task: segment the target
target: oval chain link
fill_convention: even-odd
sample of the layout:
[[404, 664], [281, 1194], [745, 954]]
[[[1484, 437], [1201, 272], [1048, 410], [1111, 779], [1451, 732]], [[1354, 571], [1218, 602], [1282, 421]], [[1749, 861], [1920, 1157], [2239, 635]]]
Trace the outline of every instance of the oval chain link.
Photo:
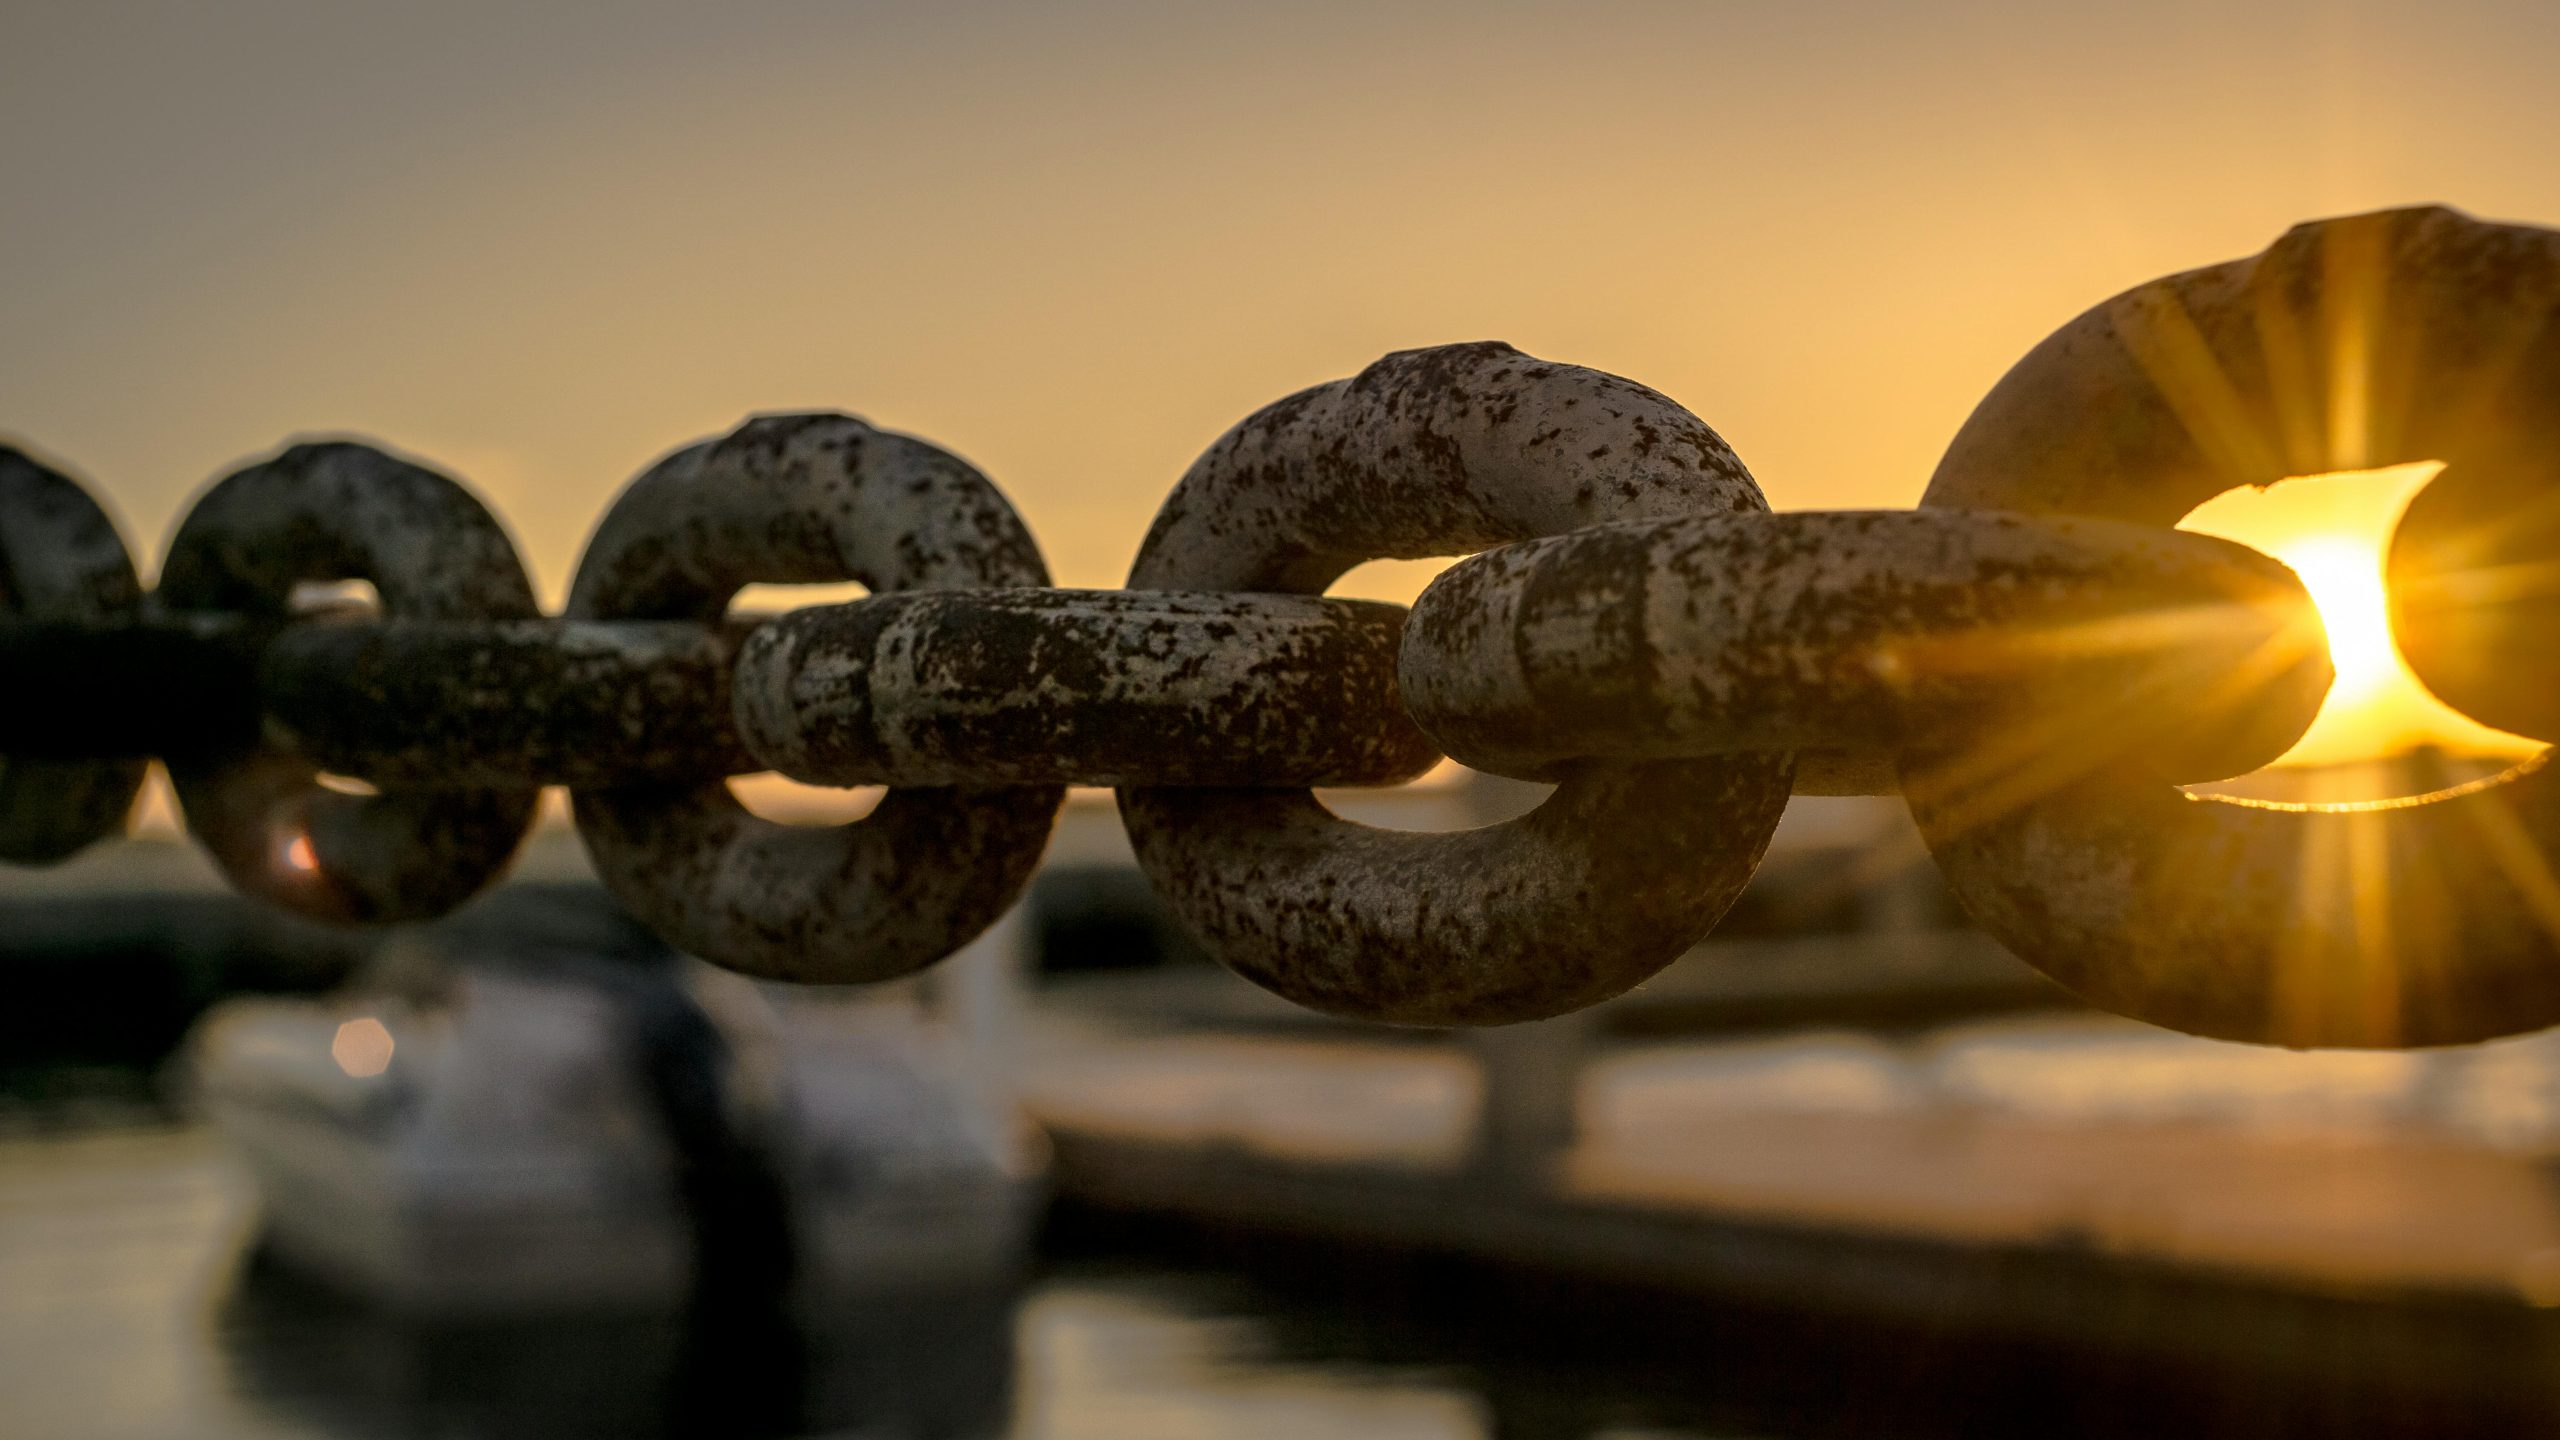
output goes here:
[[[1791, 757], [1780, 751], [1660, 762], [1592, 761], [1572, 766], [1534, 813], [1505, 823], [1444, 835], [1380, 830], [1334, 816], [1307, 790], [1124, 788], [1121, 813], [1142, 868], [1168, 903], [1231, 969], [1301, 1005], [1405, 1024], [1497, 1024], [1563, 1014], [1624, 992], [1688, 949], [1724, 913], [1757, 866], [1788, 795]], [[1316, 592], [1364, 560], [1456, 554], [1615, 521], [1765, 510], [1757, 485], [1706, 424], [1661, 395], [1612, 375], [1533, 359], [1502, 344], [1481, 344], [1393, 354], [1352, 378], [1300, 393], [1246, 419], [1195, 462], [1159, 513], [1130, 574], [1131, 587]]]
[[[2412, 800], [2333, 806], [2275, 805], [2181, 792], [2147, 769], [2060, 745], [2042, 747], [2035, 784], [2015, 784], [2013, 765], [1976, 737], [1905, 758], [1905, 791], [1931, 850], [1970, 914], [2024, 959], [2105, 1009], [2192, 1033], [2302, 1047], [2453, 1044], [2560, 1023], [2560, 889], [2546, 858], [2560, 841], [2560, 780], [2538, 758], [2499, 777]], [[1986, 398], [1958, 435], [1921, 503], [1927, 509], [1994, 509], [2169, 525], [2217, 493], [2301, 475], [2436, 460], [2446, 467], [2410, 505], [2392, 556], [2395, 584], [2424, 589], [2427, 573], [2478, 574], [2457, 536], [2499, 535], [2501, 518], [2558, 503], [2560, 236], [2422, 208], [2298, 226], [2260, 256], [2150, 282], [2091, 309], [2034, 349]], [[2411, 664], [2443, 697], [2515, 724], [2548, 724], [2552, 633], [2547, 605], [2508, 606], [2494, 596], [2451, 606], [2394, 615]]]
[[[298, 445], [220, 480], [196, 502], [172, 542], [154, 599], [168, 611], [220, 613], [282, 628], [332, 623], [325, 617], [295, 619], [295, 588], [306, 583], [368, 582], [384, 617], [438, 621], [524, 619], [537, 614], [536, 600], [508, 535], [482, 504], [455, 480], [367, 446], [332, 442]], [[434, 917], [469, 899], [503, 871], [533, 821], [538, 791], [526, 785], [480, 790], [384, 789], [373, 795], [345, 794], [322, 785], [320, 767], [303, 751], [264, 733], [169, 755], [170, 774], [188, 827], [238, 888], [298, 913], [342, 922], [383, 922]]]
[[[139, 614], [142, 592], [131, 558], [111, 519], [77, 483], [13, 448], [0, 446], [0, 617], [12, 622], [97, 625], [130, 620]], [[122, 829], [145, 775], [147, 760], [138, 755], [89, 758], [0, 753], [0, 860], [23, 865], [55, 863]], [[1, 704], [12, 710], [38, 710], [53, 702], [52, 688], [32, 683], [7, 687]]]
[[[862, 820], [826, 828], [784, 825], [747, 812], [718, 776], [572, 791], [576, 822], [600, 877], [631, 910], [677, 947], [755, 975], [796, 981], [871, 982], [910, 973], [944, 957], [992, 924], [1015, 901], [1037, 863], [1064, 792], [1058, 787], [891, 789]], [[1046, 585], [1047, 573], [1030, 534], [992, 483], [962, 460], [918, 439], [879, 431], [850, 416], [811, 414], [758, 417], [727, 436], [677, 452], [637, 477], [610, 508], [582, 557], [568, 602], [570, 619], [718, 622], [746, 584], [858, 581], [876, 593]], [[760, 657], [778, 637], [767, 627], [744, 642], [741, 672], [773, 663]]]

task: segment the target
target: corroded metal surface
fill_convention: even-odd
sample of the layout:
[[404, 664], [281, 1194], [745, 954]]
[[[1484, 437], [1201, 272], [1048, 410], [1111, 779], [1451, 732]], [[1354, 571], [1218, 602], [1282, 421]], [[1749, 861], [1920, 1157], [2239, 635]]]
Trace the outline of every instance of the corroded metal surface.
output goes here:
[[[360, 444], [302, 444], [224, 478], [197, 501], [171, 543], [155, 600], [167, 610], [219, 612], [282, 625], [293, 616], [295, 586], [307, 582], [368, 581], [386, 617], [432, 621], [532, 618], [537, 609], [529, 584], [505, 531], [473, 495], [452, 479]], [[169, 756], [170, 770], [189, 829], [240, 889], [302, 913], [347, 923], [431, 918], [466, 900], [502, 871], [534, 818], [534, 787], [345, 794], [323, 786], [317, 763], [281, 744], [263, 740]]]
[[[1747, 751], [1829, 749], [1890, 773], [1895, 755], [1969, 735], [2044, 735], [2079, 752], [2149, 760], [2178, 780], [2221, 778], [2259, 767], [2291, 745], [2316, 711], [2330, 671], [2309, 597], [2281, 564], [2235, 543], [2140, 525], [1944, 510], [1723, 515], [1597, 527], [1490, 551], [1445, 571], [1417, 601], [1402, 655], [1401, 687], [1418, 721], [1452, 756], [1473, 767], [1525, 779], [1553, 779], [1578, 758], [1663, 759]], [[2226, 683], [2251, 667], [2270, 672], [2261, 686]]]
[[[2092, 309], [2031, 352], [1976, 409], [1940, 466], [1923, 505], [2094, 515], [2167, 525], [2221, 491], [2308, 473], [2427, 460], [2449, 463], [2411, 506], [2392, 559], [2399, 635], [2422, 678], [2507, 723], [2547, 724], [2552, 629], [2536, 595], [2513, 607], [2463, 599], [2463, 534], [2493, 533], [2521, 509], [2553, 506], [2555, 310], [2560, 291], [2560, 236], [2425, 208], [2298, 226], [2261, 256], [2154, 281]], [[2134, 768], [2086, 762], [2064, 745], [2021, 754], [2011, 737], [1982, 736], [1971, 745], [1911, 758], [1904, 773], [1915, 816], [1968, 911], [2021, 955], [2111, 1010], [2198, 1033], [2299, 1045], [2450, 1044], [2560, 1021], [2560, 893], [2545, 858], [2560, 833], [2547, 769], [2413, 803], [2294, 811], [2184, 794]]]
[[1421, 775], [1439, 756], [1396, 703], [1396, 660], [1406, 612], [1397, 605], [1296, 596], [1129, 591], [918, 591], [799, 611], [768, 624], [750, 641], [737, 669], [736, 708], [745, 742], [772, 768], [806, 782], [837, 785], [1076, 784], [1279, 786], [1392, 784]]
[[2099, 1007], [2188, 1033], [2293, 1047], [2454, 1045], [2560, 1024], [2549, 837], [2560, 836], [2560, 782], [2541, 757], [2507, 775], [2421, 803], [2292, 808], [2195, 796], [2122, 769], [2072, 773], [2036, 786], [2033, 804], [2005, 805], [1996, 793], [2003, 777], [1932, 786], [1925, 770], [1911, 780], [1913, 810], [1966, 910], [2010, 948]]
[[307, 623], [287, 629], [264, 649], [259, 689], [269, 713], [300, 750], [339, 772], [381, 784], [447, 789], [551, 783], [591, 787], [649, 779], [702, 779], [765, 769], [745, 750], [730, 721], [730, 669], [751, 625], [669, 621], [584, 622], [541, 620]]
[[[864, 820], [828, 829], [785, 826], [750, 815], [716, 778], [574, 791], [576, 822], [601, 878], [671, 944], [731, 968], [779, 979], [840, 982], [886, 979], [934, 963], [990, 925], [1016, 898], [1040, 858], [1062, 789], [892, 789]], [[946, 451], [839, 414], [758, 417], [727, 436], [677, 452], [634, 479], [604, 519], [580, 563], [567, 612], [572, 619], [718, 621], [737, 590], [750, 583], [858, 581], [875, 592], [1046, 585], [1046, 569], [1028, 532], [989, 480]]]
[[[1454, 835], [1386, 832], [1336, 818], [1305, 791], [1123, 789], [1119, 798], [1135, 852], [1158, 890], [1226, 965], [1311, 1008], [1405, 1024], [1499, 1024], [1562, 1013], [1626, 990], [1680, 954], [1719, 919], [1754, 869], [1786, 799], [1790, 764], [1781, 753], [1662, 763], [1574, 765], [1544, 806], [1520, 820]], [[1351, 379], [1307, 390], [1247, 418], [1195, 463], [1160, 512], [1131, 571], [1131, 588], [1317, 591], [1366, 559], [1461, 553], [1605, 522], [1765, 509], [1748, 471], [1705, 423], [1654, 391], [1595, 371], [1535, 360], [1501, 344], [1478, 344], [1392, 354]]]
[[[76, 483], [14, 449], [0, 445], [0, 616], [15, 621], [93, 623], [131, 617], [142, 597], [135, 569], [112, 521]], [[19, 864], [46, 864], [64, 859], [97, 840], [121, 832], [146, 769], [139, 758], [68, 759], [0, 754], [0, 859]], [[33, 658], [20, 656], [0, 676], [0, 706], [13, 711], [50, 708], [52, 689], [39, 683]]]

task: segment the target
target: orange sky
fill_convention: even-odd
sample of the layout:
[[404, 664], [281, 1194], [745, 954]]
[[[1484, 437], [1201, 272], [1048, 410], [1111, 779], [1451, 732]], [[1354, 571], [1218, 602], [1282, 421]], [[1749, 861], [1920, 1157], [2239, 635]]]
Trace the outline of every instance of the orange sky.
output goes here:
[[226, 466], [305, 429], [369, 434], [455, 470], [497, 501], [555, 600], [594, 514], [651, 457], [763, 408], [842, 407], [943, 442], [987, 468], [1024, 509], [1064, 583], [1116, 584], [1162, 492], [1206, 441], [1254, 406], [1403, 346], [1484, 337], [1638, 377], [1698, 410], [1737, 446], [1780, 508], [1909, 503], [1972, 401], [2034, 340], [2094, 300], [2151, 275], [2255, 251], [2297, 218], [2435, 199], [2498, 218], [2560, 220], [2560, 173], [2543, 154], [2560, 101], [2546, 81], [2560, 6], [2187, 4], [1372, 6], [551, 6], [535, 17], [477, 1], [432, 7], [93, 5], [0, 19], [0, 426], [92, 476], [152, 561], [185, 496]]

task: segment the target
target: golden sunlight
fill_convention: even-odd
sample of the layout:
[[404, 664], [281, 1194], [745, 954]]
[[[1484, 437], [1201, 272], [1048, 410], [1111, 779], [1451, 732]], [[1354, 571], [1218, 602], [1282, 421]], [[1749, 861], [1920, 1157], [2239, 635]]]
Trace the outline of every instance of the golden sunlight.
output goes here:
[[2187, 515], [2180, 528], [2239, 541], [2271, 554], [2295, 570], [2314, 599], [2327, 631], [2336, 678], [2312, 726], [2278, 765], [2331, 765], [2378, 759], [2429, 745], [2457, 755], [2516, 757], [2541, 749], [2539, 743], [2479, 724], [2438, 700], [2407, 667], [2390, 632], [2383, 577], [2385, 551], [2402, 510], [2440, 467], [2430, 463], [2300, 478], [2262, 490], [2239, 490], [2216, 498]]
[[2355, 536], [2319, 533], [2273, 547], [2271, 553], [2297, 573], [2321, 615], [2335, 674], [2323, 711], [2363, 708], [2402, 671], [2391, 633], [2384, 588], [2382, 554]]

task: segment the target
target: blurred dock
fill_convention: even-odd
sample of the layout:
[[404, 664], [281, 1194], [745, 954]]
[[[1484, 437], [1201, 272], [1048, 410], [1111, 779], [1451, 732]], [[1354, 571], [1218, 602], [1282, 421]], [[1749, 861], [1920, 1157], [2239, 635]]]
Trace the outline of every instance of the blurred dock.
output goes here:
[[[1469, 1035], [1340, 1023], [1287, 1006], [1208, 963], [1153, 909], [1101, 797], [1077, 797], [1028, 904], [918, 986], [923, 1004], [965, 1034], [1050, 1136], [1060, 1202], [1148, 1234], [1190, 1233], [1517, 1272], [1608, 1296], [1657, 1295], [1811, 1316], [1815, 1324], [2061, 1344], [2143, 1366], [2187, 1366], [2342, 1397], [2384, 1391], [2476, 1413], [2560, 1416], [2560, 1038], [2544, 1035], [2437, 1053], [2288, 1052], [2195, 1040], [2089, 1012], [1960, 921], [1890, 801], [1798, 804], [1759, 882], [1715, 937], [1629, 996], [1566, 1019]], [[66, 936], [150, 951], [154, 925], [177, 932], [175, 964], [218, 968], [177, 989], [314, 988], [362, 960], [314, 939], [236, 934], [205, 921], [184, 851], [137, 843], [0, 895], [0, 949]], [[1341, 802], [1354, 816], [1424, 828], [1465, 824], [1528, 798], [1451, 789]], [[555, 884], [584, 874], [570, 837], [544, 833], [519, 872]], [[96, 971], [38, 956], [10, 961], [69, 987]]]
[[1451, 1258], [1607, 1286], [1723, 1299], [1855, 1321], [2041, 1341], [2336, 1389], [2483, 1398], [2546, 1416], [2560, 1403], [2560, 1039], [2545, 1035], [2438, 1053], [2291, 1052], [2200, 1040], [2089, 1012], [1957, 919], [1891, 808], [1841, 801], [1794, 811], [1761, 887], [1716, 937], [1628, 997], [1560, 1021], [1457, 1036], [1346, 1025], [1290, 1008], [1206, 966], [1052, 980], [1021, 1020], [1019, 1089], [1056, 1144], [1055, 1185], [1068, 1202], [1158, 1222]]
[[1502, 1122], [1488, 1114], [1487, 1057], [1430, 1047], [1045, 1028], [1026, 1068], [1025, 1096], [1056, 1144], [1059, 1193], [1098, 1207], [1372, 1246], [1411, 1247], [1513, 1266], [1951, 1330], [2020, 1334], [2243, 1367], [2308, 1368], [2373, 1380], [2372, 1366], [2445, 1387], [2511, 1386], [2552, 1370], [2560, 1280], [2560, 1207], [2539, 1145], [2496, 1145], [2484, 1132], [2514, 1121], [2486, 1085], [2549, 1082], [2559, 1058], [2547, 1044], [2476, 1056], [2469, 1075], [2436, 1075], [2402, 1057], [2199, 1054], [2188, 1041], [2093, 1017], [1963, 1026], [1890, 1042], [1845, 1032], [1618, 1049], [1595, 1061], [1573, 1092], [1571, 1132], [1543, 1157], [1504, 1147]]

